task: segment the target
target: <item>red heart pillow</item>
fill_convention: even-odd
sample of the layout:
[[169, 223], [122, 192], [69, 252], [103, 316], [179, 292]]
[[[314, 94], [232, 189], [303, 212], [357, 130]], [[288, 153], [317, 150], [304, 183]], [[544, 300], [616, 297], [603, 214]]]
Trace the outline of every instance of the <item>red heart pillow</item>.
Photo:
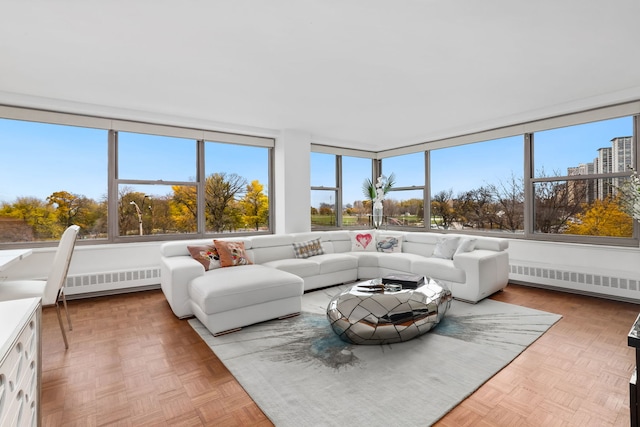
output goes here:
[[351, 251], [375, 251], [375, 240], [373, 232], [362, 231], [358, 232], [354, 231], [351, 234]]

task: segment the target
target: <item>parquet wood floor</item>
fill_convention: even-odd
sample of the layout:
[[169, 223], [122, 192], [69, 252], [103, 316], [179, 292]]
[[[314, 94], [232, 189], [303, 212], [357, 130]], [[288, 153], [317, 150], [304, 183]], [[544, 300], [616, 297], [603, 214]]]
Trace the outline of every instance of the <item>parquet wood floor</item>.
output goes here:
[[[65, 352], [54, 309], [43, 309], [43, 357], [42, 404], [43, 426], [272, 426], [270, 422], [224, 366], [186, 322], [174, 317], [160, 290], [130, 294], [70, 301], [69, 306], [74, 328], [68, 335], [71, 348]], [[635, 353], [627, 344], [627, 334], [640, 310], [639, 305], [513, 285], [492, 297], [498, 300], [561, 314], [563, 318], [517, 358], [437, 423], [438, 427], [488, 426], [629, 426], [628, 381], [634, 367]]]

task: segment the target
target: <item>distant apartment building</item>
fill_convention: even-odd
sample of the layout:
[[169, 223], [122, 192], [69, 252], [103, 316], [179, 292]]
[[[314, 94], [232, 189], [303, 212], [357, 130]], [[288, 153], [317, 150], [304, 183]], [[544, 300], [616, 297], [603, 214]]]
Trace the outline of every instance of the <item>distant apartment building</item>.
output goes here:
[[[597, 197], [597, 190], [595, 180], [580, 180], [578, 181], [568, 181], [569, 195], [571, 203], [572, 202], [583, 200], [587, 203], [592, 203]], [[568, 167], [568, 176], [586, 175], [595, 174], [594, 163], [584, 163], [580, 164], [576, 167]]]
[[[609, 174], [613, 171], [612, 166], [612, 147], [605, 147], [598, 149], [598, 157], [594, 161], [594, 169], [597, 174]], [[610, 178], [597, 180], [597, 192], [596, 197], [601, 200], [603, 200], [613, 194], [612, 181]]]
[[[568, 176], [599, 174], [609, 174], [615, 172], [623, 172], [628, 167], [632, 166], [635, 153], [631, 135], [623, 137], [616, 137], [611, 140], [611, 147], [603, 147], [598, 149], [597, 157], [593, 159], [593, 163], [582, 163], [575, 167], [569, 167], [566, 171]], [[603, 178], [603, 179], [583, 181], [569, 181], [570, 194], [573, 199], [580, 199], [584, 198], [585, 202], [590, 203], [597, 199], [602, 200], [610, 196], [615, 195], [615, 188], [621, 184], [621, 178]]]

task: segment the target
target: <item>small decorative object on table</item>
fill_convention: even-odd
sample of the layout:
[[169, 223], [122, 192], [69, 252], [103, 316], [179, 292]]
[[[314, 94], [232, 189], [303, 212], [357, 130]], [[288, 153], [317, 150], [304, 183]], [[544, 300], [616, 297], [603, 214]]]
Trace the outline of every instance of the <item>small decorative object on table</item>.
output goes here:
[[379, 279], [374, 279], [370, 281], [361, 283], [357, 285], [358, 289], [365, 292], [397, 292], [403, 289], [402, 284], [390, 283], [385, 283]]
[[420, 275], [398, 274], [393, 274], [382, 277], [382, 284], [396, 284], [400, 285], [402, 289], [415, 289], [423, 285], [425, 281], [425, 277]]

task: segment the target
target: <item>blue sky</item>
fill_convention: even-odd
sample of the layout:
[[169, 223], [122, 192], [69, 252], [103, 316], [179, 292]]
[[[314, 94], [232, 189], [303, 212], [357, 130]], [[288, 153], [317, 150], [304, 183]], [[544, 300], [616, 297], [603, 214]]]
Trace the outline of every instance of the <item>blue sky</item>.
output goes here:
[[[107, 192], [107, 131], [103, 130], [25, 122], [0, 119], [0, 151], [2, 155], [2, 166], [0, 170], [0, 201], [13, 202], [19, 196], [37, 197], [43, 200], [53, 192], [62, 190], [100, 200]], [[196, 144], [194, 140], [126, 133], [119, 133], [119, 176], [124, 179], [194, 181], [196, 173]], [[205, 146], [205, 174], [216, 172], [236, 173], [249, 181], [258, 179], [268, 190], [267, 149], [229, 144], [208, 142]], [[166, 194], [170, 189], [166, 186], [138, 187], [129, 185], [135, 190], [140, 189], [143, 193]]]
[[[65, 190], [99, 200], [105, 195], [107, 187], [107, 131], [0, 119], [0, 150], [2, 157], [0, 172], [0, 201], [13, 202], [17, 196], [31, 196], [44, 199], [55, 191]], [[513, 171], [521, 175], [523, 168], [523, 144], [521, 136], [493, 141], [431, 151], [432, 178], [432, 192], [453, 189], [455, 193], [508, 179]], [[120, 133], [120, 178], [192, 181], [195, 176], [195, 141], [173, 138]], [[548, 174], [556, 170], [564, 174], [567, 167], [593, 161], [599, 147], [610, 147], [610, 140], [615, 137], [633, 135], [632, 117], [618, 119], [535, 133], [537, 170], [543, 165]], [[236, 173], [250, 181], [257, 178], [266, 188], [268, 178], [266, 149], [218, 143], [206, 143], [206, 175], [215, 172]], [[423, 153], [382, 160], [385, 175], [394, 172], [397, 178], [396, 186], [422, 185], [424, 176]], [[363, 199], [361, 188], [364, 180], [369, 177], [370, 159], [344, 157], [343, 161], [344, 197], [345, 204]], [[335, 185], [334, 155], [313, 155], [311, 185]], [[166, 192], [167, 186], [155, 187], [162, 193]]]

